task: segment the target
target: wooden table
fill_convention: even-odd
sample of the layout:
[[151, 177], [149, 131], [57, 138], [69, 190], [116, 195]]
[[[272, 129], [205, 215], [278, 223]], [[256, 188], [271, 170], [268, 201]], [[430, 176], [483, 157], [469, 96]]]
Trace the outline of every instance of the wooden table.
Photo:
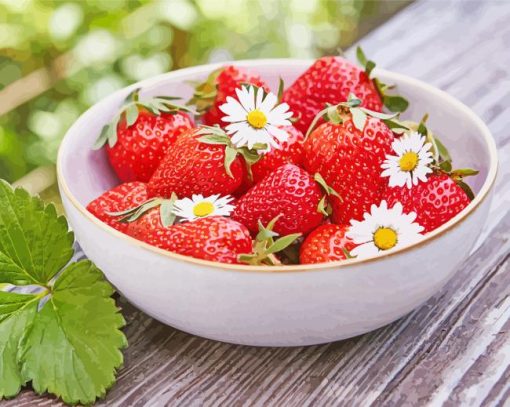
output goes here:
[[[477, 248], [459, 269], [457, 274], [445, 288], [420, 308], [389, 326], [359, 337], [326, 345], [298, 348], [260, 348], [230, 345], [198, 338], [160, 324], [120, 300], [129, 324], [126, 329], [130, 345], [125, 354], [125, 367], [120, 370], [117, 383], [108, 394], [105, 404], [122, 406], [165, 405], [354, 405], [503, 405], [510, 397], [510, 128], [510, 2], [463, 2], [421, 1], [407, 8], [361, 41], [367, 54], [385, 68], [417, 77], [447, 91], [469, 105], [489, 124], [499, 147], [501, 166], [495, 197], [488, 223], [481, 233]], [[26, 406], [57, 404], [53, 398], [35, 396], [31, 391], [25, 391], [17, 398], [2, 404], [8, 406]]]

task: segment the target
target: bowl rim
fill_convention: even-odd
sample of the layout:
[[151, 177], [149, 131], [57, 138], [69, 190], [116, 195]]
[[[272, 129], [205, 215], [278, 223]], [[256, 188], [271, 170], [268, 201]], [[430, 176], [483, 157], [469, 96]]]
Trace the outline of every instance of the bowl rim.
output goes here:
[[116, 95], [130, 92], [136, 88], [147, 89], [163, 81], [196, 73], [203, 74], [229, 64], [254, 68], [271, 64], [278, 66], [284, 65], [309, 66], [314, 60], [306, 59], [270, 58], [264, 59], [231, 61], [200, 65], [164, 73], [138, 82], [118, 90], [107, 96], [93, 105], [78, 118], [68, 130], [62, 140], [58, 150], [56, 167], [57, 179], [60, 191], [79, 212], [87, 219], [108, 233], [125, 240], [128, 244], [136, 246], [164, 257], [184, 262], [224, 270], [261, 273], [285, 272], [301, 274], [305, 271], [330, 271], [386, 259], [390, 256], [395, 256], [409, 250], [429, 243], [462, 223], [487, 197], [489, 193], [494, 186], [498, 169], [498, 157], [496, 143], [487, 125], [466, 105], [447, 93], [418, 79], [399, 73], [375, 68], [374, 75], [381, 74], [392, 81], [404, 83], [420, 88], [425, 89], [470, 116], [477, 127], [488, 150], [489, 156], [489, 167], [486, 178], [478, 193], [468, 206], [447, 222], [429, 233], [422, 239], [415, 243], [404, 245], [399, 248], [361, 259], [354, 258], [323, 263], [273, 266], [258, 266], [238, 264], [230, 264], [200, 259], [171, 252], [145, 243], [125, 234], [102, 222], [88, 211], [71, 192], [62, 173], [64, 150], [72, 133], [77, 126], [89, 112]]

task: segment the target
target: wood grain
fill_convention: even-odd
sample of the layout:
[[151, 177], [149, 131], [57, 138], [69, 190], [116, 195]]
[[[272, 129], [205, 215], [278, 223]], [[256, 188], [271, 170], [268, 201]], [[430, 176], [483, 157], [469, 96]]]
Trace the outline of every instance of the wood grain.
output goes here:
[[[357, 406], [444, 405], [501, 406], [510, 398], [510, 129], [510, 2], [443, 2], [421, 1], [407, 8], [361, 41], [367, 54], [383, 67], [417, 77], [445, 90], [473, 108], [488, 123], [497, 141], [502, 165], [488, 225], [481, 233], [477, 247], [448, 285], [424, 305], [393, 324], [363, 336], [326, 345], [301, 348], [259, 348], [230, 345], [198, 338], [165, 326], [149, 318], [120, 299], [129, 323], [126, 331], [130, 344], [126, 354], [125, 366], [119, 373], [118, 382], [101, 404], [125, 406], [196, 405], [336, 405]], [[4, 406], [45, 406], [58, 404], [54, 399], [24, 391], [17, 399], [4, 402]]]

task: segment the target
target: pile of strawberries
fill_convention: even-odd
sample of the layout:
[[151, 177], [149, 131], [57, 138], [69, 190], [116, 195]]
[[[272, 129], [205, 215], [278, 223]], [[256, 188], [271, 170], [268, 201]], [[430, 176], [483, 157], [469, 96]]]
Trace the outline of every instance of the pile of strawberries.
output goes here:
[[450, 157], [445, 147], [426, 126], [426, 115], [420, 122], [400, 121], [398, 115], [408, 107], [403, 97], [386, 94], [391, 87], [372, 77], [373, 63], [358, 49], [360, 68], [342, 57], [319, 58], [287, 89], [281, 80], [279, 88], [274, 94], [260, 77], [235, 66], [225, 66], [211, 73], [204, 83], [197, 84], [193, 96], [186, 105], [176, 104], [176, 98], [167, 95], [141, 101], [137, 90], [130, 95], [112, 122], [104, 127], [94, 148], [105, 148], [112, 167], [122, 183], [91, 202], [86, 208], [106, 224], [141, 241], [178, 254], [217, 262], [272, 265], [316, 263], [373, 256], [417, 241], [455, 216], [474, 198], [463, 177], [478, 173], [470, 169], [453, 170]]

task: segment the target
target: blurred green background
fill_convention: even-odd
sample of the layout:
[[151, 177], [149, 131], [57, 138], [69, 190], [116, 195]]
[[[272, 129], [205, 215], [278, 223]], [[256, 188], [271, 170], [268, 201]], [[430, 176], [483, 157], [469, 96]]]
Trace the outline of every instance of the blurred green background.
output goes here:
[[[46, 166], [54, 162], [60, 140], [73, 122], [85, 109], [113, 91], [136, 81], [171, 70], [197, 64], [235, 59], [266, 57], [315, 57], [327, 54], [336, 54], [410, 2], [405, 0], [168, 0], [151, 1], [147, 0], [46, 1], [38, 0], [0, 0], [0, 177], [12, 182], [37, 167]], [[42, 171], [37, 176], [44, 177], [47, 172]]]

